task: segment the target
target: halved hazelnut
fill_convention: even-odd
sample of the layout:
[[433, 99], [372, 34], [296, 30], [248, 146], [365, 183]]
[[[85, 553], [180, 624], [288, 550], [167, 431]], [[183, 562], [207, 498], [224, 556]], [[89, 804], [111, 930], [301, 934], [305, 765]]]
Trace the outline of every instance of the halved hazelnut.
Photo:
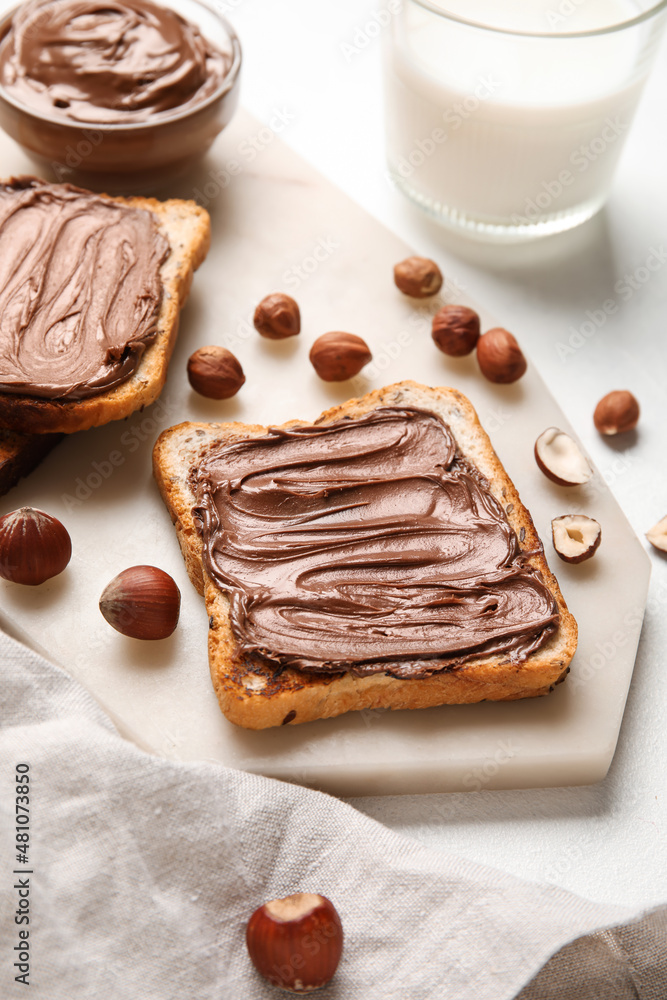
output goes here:
[[478, 341], [480, 334], [480, 316], [473, 310], [463, 305], [446, 305], [435, 314], [432, 321], [432, 338], [440, 350], [449, 356], [460, 357], [471, 353]]
[[129, 637], [144, 640], [157, 640], [165, 638], [172, 634], [178, 624], [181, 597], [179, 589], [172, 577], [161, 569], [148, 565], [138, 565], [124, 570], [109, 583], [103, 592], [99, 602], [100, 611], [108, 623], [119, 632]]
[[296, 993], [310, 992], [327, 984], [334, 975], [342, 955], [343, 943], [343, 931], [339, 915], [330, 900], [318, 894], [298, 893], [287, 897], [270, 901], [258, 908], [249, 919], [246, 932], [246, 942], [250, 957], [257, 971], [275, 985]]
[[299, 334], [301, 327], [300, 311], [297, 302], [291, 297], [283, 293], [274, 293], [264, 298], [255, 309], [253, 323], [258, 332], [263, 336], [269, 339], [280, 340]]
[[534, 451], [536, 461], [538, 466], [545, 476], [555, 483], [562, 486], [570, 486], [581, 485], [592, 479], [593, 471], [578, 445], [569, 435], [555, 427], [549, 427], [536, 439]]
[[662, 552], [667, 552], [667, 516], [665, 516], [646, 533], [646, 537], [655, 548]]
[[603, 435], [608, 436], [627, 432], [635, 428], [639, 420], [640, 410], [636, 397], [630, 392], [626, 390], [616, 390], [609, 393], [600, 400], [595, 409], [593, 418], [596, 429]]
[[417, 256], [412, 256], [395, 265], [394, 270], [394, 281], [398, 289], [406, 295], [415, 298], [424, 298], [432, 296], [439, 292], [443, 283], [443, 276], [436, 262], [430, 259]]
[[482, 335], [477, 342], [477, 359], [483, 375], [491, 382], [502, 384], [513, 383], [523, 376], [527, 368], [527, 362], [513, 334], [503, 328], [493, 328]]
[[569, 563], [580, 563], [592, 557], [599, 546], [601, 539], [601, 526], [595, 519], [580, 514], [562, 515], [552, 520], [552, 536], [554, 548], [560, 558]]
[[70, 561], [72, 549], [69, 533], [60, 521], [43, 511], [29, 507], [22, 507], [3, 516], [0, 520], [0, 577], [19, 584], [36, 586], [61, 573]]

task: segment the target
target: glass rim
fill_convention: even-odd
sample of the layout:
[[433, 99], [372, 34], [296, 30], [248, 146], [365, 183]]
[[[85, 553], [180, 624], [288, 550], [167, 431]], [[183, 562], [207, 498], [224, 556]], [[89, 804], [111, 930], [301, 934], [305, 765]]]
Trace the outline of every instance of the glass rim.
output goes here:
[[419, 6], [448, 20], [473, 28], [499, 34], [521, 37], [540, 39], [550, 39], [559, 38], [572, 39], [605, 35], [630, 28], [650, 19], [655, 16], [667, 7], [667, 0], [659, 0], [650, 9], [619, 23], [598, 28], [566, 32], [554, 32], [526, 31], [494, 26], [480, 21], [476, 21], [448, 11], [441, 8], [435, 0], [412, 0]]

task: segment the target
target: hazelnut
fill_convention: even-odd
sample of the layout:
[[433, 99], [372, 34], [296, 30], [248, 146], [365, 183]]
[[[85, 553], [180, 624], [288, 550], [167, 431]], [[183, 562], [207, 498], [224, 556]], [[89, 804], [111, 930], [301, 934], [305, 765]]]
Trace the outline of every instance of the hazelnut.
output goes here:
[[0, 520], [0, 577], [13, 582], [33, 586], [38, 585], [61, 573], [70, 561], [72, 549], [70, 536], [63, 524], [54, 517], [40, 510], [29, 507], [22, 507], [3, 516]]
[[645, 534], [647, 538], [654, 548], [662, 552], [667, 553], [667, 516], [665, 516]]
[[275, 293], [264, 298], [258, 305], [255, 310], [253, 322], [255, 327], [262, 336], [275, 340], [284, 339], [299, 334], [301, 326], [299, 306], [294, 299], [284, 293]]
[[204, 397], [221, 400], [233, 397], [245, 383], [245, 377], [240, 363], [230, 351], [222, 347], [213, 345], [200, 348], [191, 355], [187, 364], [188, 378], [193, 389]]
[[598, 549], [601, 539], [601, 526], [595, 519], [580, 514], [562, 515], [552, 520], [552, 538], [555, 551], [566, 562], [574, 564], [582, 562], [592, 557]]
[[596, 429], [603, 435], [614, 435], [627, 432], [635, 428], [639, 420], [640, 412], [638, 401], [632, 393], [626, 390], [616, 390], [605, 395], [598, 403], [595, 409], [593, 418]]
[[312, 345], [309, 356], [311, 362], [317, 373], [323, 380], [336, 382], [348, 379], [359, 373], [364, 366], [372, 359], [372, 355], [365, 341], [357, 335], [337, 331], [323, 334]]
[[297, 893], [282, 899], [271, 900], [254, 911], [247, 924], [246, 941], [250, 957], [257, 971], [274, 985], [296, 993], [306, 993], [324, 986], [334, 975], [342, 955], [343, 943], [343, 931], [339, 915], [330, 900], [318, 894], [308, 893]]
[[424, 298], [432, 296], [439, 292], [443, 283], [443, 276], [437, 264], [432, 260], [425, 258], [413, 256], [395, 265], [394, 270], [394, 281], [400, 291], [413, 298]]
[[527, 362], [513, 334], [502, 328], [493, 328], [482, 335], [477, 342], [477, 359], [483, 375], [491, 382], [505, 384], [514, 382], [523, 376], [527, 368]]
[[545, 476], [555, 483], [562, 486], [570, 486], [581, 485], [592, 479], [593, 471], [578, 445], [569, 435], [555, 427], [549, 427], [536, 439], [534, 451], [536, 461], [538, 466]]
[[449, 356], [458, 357], [471, 353], [478, 341], [480, 334], [480, 319], [478, 314], [473, 310], [467, 307], [458, 305], [446, 305], [434, 315], [432, 322], [432, 338], [439, 349]]
[[179, 618], [181, 597], [179, 589], [170, 575], [157, 567], [146, 565], [138, 565], [122, 571], [105, 588], [100, 599], [99, 608], [106, 621], [122, 634], [136, 639], [155, 640], [166, 638], [175, 630]]

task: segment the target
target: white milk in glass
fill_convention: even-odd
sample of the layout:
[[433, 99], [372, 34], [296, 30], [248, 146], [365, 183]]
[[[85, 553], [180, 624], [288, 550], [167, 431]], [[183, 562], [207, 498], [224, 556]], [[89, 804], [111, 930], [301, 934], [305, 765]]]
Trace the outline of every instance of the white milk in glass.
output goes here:
[[[410, 0], [405, 0], [401, 13], [396, 16], [386, 55], [386, 106], [388, 159], [392, 177], [411, 197], [447, 224], [506, 236], [539, 223], [547, 232], [565, 228], [593, 214], [604, 202], [650, 64], [647, 25], [590, 36], [561, 38], [557, 33], [581, 32], [626, 21], [641, 12], [631, 0], [559, 0], [442, 0], [442, 10], [472, 20], [508, 29], [508, 33], [471, 27], [435, 13]], [[530, 36], [511, 34], [512, 30], [536, 33]]]

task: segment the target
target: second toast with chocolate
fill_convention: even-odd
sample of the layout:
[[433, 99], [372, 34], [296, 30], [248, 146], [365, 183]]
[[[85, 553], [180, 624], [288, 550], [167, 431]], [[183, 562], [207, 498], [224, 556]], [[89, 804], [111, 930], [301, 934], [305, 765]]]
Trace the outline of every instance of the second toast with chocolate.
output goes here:
[[[204, 260], [210, 244], [210, 220], [207, 212], [191, 201], [144, 198], [111, 198], [64, 185], [52, 185], [26, 176], [0, 184], [1, 294], [4, 306], [0, 321], [0, 427], [24, 433], [69, 433], [123, 418], [155, 401], [163, 387], [178, 328], [180, 310], [188, 296], [194, 272]], [[95, 352], [87, 365], [85, 351]]]

